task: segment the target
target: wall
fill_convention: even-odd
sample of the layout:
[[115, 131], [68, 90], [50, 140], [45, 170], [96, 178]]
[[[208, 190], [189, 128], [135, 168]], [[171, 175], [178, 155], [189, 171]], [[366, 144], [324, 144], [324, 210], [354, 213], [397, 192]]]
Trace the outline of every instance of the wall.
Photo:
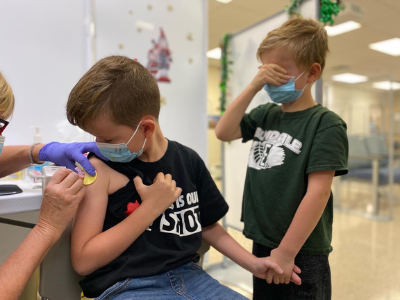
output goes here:
[[40, 126], [44, 142], [49, 142], [53, 140], [65, 141], [78, 140], [89, 140], [89, 136], [68, 123], [65, 117], [65, 106], [70, 90], [87, 69], [89, 61], [88, 60], [86, 46], [88, 33], [86, 1], [78, 0], [64, 0], [52, 1], [48, 0], [28, 1], [1, 0], [0, 27], [2, 31], [0, 53], [0, 70], [11, 85], [15, 95], [16, 103], [14, 115], [5, 133], [6, 145], [19, 144], [29, 144], [34, 142], [35, 129], [30, 126]]
[[[172, 59], [168, 73], [171, 83], [159, 82], [163, 105], [160, 117], [160, 123], [166, 137], [180, 142], [196, 150], [203, 159], [207, 159], [207, 78], [207, 63], [206, 59], [207, 39], [207, 2], [203, 0], [171, 0], [167, 3], [162, 1], [124, 0], [117, 1], [101, 0], [52, 0], [22, 1], [2, 0], [0, 12], [0, 27], [4, 29], [2, 33], [0, 52], [0, 70], [12, 86], [16, 97], [16, 106], [14, 115], [6, 132], [6, 145], [32, 143], [35, 130], [32, 126], [40, 126], [44, 143], [55, 140], [64, 142], [81, 141], [90, 141], [90, 135], [68, 124], [65, 115], [65, 106], [70, 91], [79, 79], [91, 65], [91, 31], [96, 30], [94, 47], [95, 59], [99, 59], [109, 55], [125, 55], [132, 58], [136, 58], [144, 65], [148, 65], [149, 51], [160, 38], [160, 27], [164, 30]], [[94, 3], [95, 27], [90, 27], [91, 7], [90, 3]]]
[[[220, 71], [217, 67], [209, 66], [208, 71], [208, 94], [207, 111], [209, 115], [220, 115], [219, 106], [220, 90], [219, 86], [220, 80]], [[215, 167], [221, 167], [221, 141], [216, 138], [215, 132], [213, 128], [208, 128], [208, 165], [212, 172]]]

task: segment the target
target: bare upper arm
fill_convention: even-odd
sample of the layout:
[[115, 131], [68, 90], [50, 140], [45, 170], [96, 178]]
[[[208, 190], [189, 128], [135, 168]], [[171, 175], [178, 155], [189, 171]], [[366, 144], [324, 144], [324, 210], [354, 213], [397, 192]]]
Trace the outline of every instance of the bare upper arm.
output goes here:
[[97, 173], [97, 179], [91, 184], [85, 187], [86, 191], [85, 195], [80, 204], [74, 219], [71, 240], [71, 244], [72, 256], [77, 251], [79, 252], [89, 240], [102, 232], [108, 201], [108, 197], [110, 193], [110, 186], [117, 190], [127, 184], [129, 179], [125, 176], [117, 172], [109, 167], [96, 157], [91, 157], [90, 161]]
[[242, 138], [242, 135], [241, 128], [239, 125], [235, 130], [235, 131], [230, 134], [223, 131], [222, 130], [217, 124], [215, 131], [216, 136], [219, 140], [227, 142], [235, 140]]
[[333, 179], [335, 172], [336, 171], [331, 170], [327, 170], [325, 171], [320, 171], [312, 172], [308, 174], [308, 181], [307, 194], [313, 193], [326, 194], [330, 194]]

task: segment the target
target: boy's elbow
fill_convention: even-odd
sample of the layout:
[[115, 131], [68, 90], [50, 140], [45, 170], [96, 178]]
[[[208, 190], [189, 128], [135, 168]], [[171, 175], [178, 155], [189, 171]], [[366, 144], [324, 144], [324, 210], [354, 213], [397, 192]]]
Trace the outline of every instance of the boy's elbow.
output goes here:
[[218, 124], [217, 124], [215, 128], [215, 134], [218, 139], [222, 141], [228, 141], [226, 133], [222, 130]]
[[90, 274], [92, 272], [90, 272], [87, 270], [89, 269], [84, 266], [80, 264], [73, 264], [73, 268], [78, 275], [82, 276], [86, 276]]
[[81, 260], [72, 258], [72, 266], [76, 273], [81, 276], [86, 276], [92, 273], [94, 271], [90, 269], [90, 266], [85, 263], [84, 260]]

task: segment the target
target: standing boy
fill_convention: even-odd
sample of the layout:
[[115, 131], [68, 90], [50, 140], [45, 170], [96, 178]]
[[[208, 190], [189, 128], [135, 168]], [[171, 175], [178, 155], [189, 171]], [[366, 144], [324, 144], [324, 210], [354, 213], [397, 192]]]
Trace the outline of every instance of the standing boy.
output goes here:
[[[283, 300], [311, 299], [320, 300], [331, 299], [331, 282], [328, 255], [332, 250], [331, 244], [333, 213], [333, 202], [331, 188], [333, 177], [347, 174], [348, 142], [346, 132], [346, 125], [340, 117], [315, 102], [311, 93], [311, 86], [321, 75], [324, 68], [328, 45], [327, 34], [322, 24], [315, 21], [295, 18], [287, 21], [280, 27], [270, 32], [261, 43], [257, 52], [257, 57], [262, 63], [258, 73], [249, 85], [230, 105], [216, 127], [216, 135], [220, 140], [229, 141], [242, 138], [243, 142], [253, 140], [249, 158], [244, 190], [242, 217], [244, 224], [244, 235], [253, 240], [253, 254], [259, 257], [268, 255], [283, 268], [284, 274], [278, 274], [268, 270], [267, 280], [253, 277], [254, 299]], [[261, 105], [245, 115], [246, 109], [255, 95], [263, 86], [273, 102]], [[275, 285], [270, 283], [289, 283], [291, 271], [295, 262], [302, 270], [302, 285]]]

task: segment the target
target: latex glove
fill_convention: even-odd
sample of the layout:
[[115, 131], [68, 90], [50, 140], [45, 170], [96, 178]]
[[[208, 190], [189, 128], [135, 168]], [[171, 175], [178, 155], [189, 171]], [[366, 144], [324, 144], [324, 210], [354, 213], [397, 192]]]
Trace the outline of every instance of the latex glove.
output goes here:
[[44, 145], [39, 152], [39, 161], [50, 161], [60, 166], [65, 166], [73, 171], [76, 168], [75, 161], [79, 163], [85, 170], [89, 175], [94, 176], [96, 171], [89, 161], [83, 154], [89, 152], [94, 152], [100, 159], [108, 161], [100, 152], [97, 146], [96, 142], [74, 143], [65, 143], [51, 142], [51, 143]]

